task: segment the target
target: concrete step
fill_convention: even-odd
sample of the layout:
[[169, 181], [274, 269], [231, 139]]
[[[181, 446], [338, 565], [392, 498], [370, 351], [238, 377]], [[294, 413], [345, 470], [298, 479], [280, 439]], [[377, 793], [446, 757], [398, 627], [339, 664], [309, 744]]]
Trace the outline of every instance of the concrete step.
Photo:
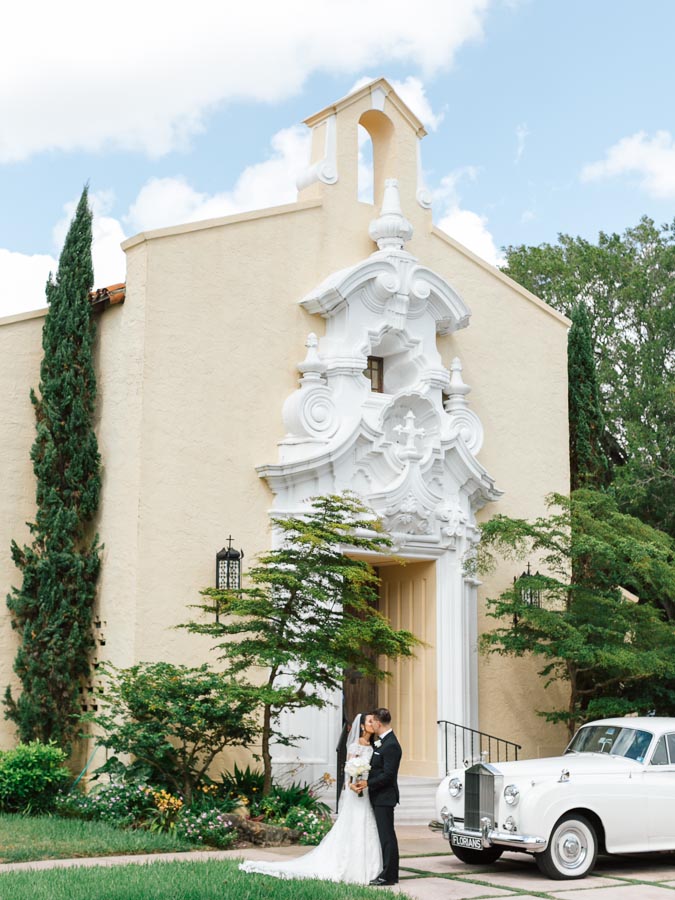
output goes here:
[[439, 778], [408, 776], [399, 776], [400, 805], [396, 807], [395, 820], [397, 825], [426, 825], [432, 820], [436, 818], [435, 807], [435, 794], [441, 779]]

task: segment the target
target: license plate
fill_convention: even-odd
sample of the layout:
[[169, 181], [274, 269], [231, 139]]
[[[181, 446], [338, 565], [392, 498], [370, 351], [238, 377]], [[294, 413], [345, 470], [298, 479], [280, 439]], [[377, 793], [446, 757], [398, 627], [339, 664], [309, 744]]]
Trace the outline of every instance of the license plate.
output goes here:
[[471, 838], [464, 834], [452, 834], [450, 837], [450, 842], [453, 847], [466, 847], [470, 850], [483, 850], [483, 843], [480, 838]]
[[451, 833], [451, 842], [452, 846], [478, 850], [482, 850], [483, 847], [481, 838], [466, 836], [466, 835]]

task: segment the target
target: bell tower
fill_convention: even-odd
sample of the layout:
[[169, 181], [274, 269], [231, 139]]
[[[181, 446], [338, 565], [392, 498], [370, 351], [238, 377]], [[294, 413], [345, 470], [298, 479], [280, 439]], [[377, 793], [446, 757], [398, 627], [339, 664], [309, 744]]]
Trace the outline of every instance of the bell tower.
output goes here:
[[431, 227], [431, 195], [423, 184], [420, 145], [426, 131], [421, 122], [400, 98], [386, 79], [380, 77], [305, 120], [312, 131], [311, 164], [297, 180], [300, 200], [321, 199], [325, 205], [348, 206], [358, 202], [358, 125], [363, 126], [371, 138], [373, 149], [374, 205], [378, 210], [383, 204], [387, 179], [397, 179], [401, 203], [415, 230], [428, 231]]

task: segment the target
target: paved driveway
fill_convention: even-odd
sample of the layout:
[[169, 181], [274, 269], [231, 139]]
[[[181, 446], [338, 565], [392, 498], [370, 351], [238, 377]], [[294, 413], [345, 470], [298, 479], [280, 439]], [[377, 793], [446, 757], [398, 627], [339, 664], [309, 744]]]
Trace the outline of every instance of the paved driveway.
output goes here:
[[675, 853], [648, 857], [601, 857], [592, 875], [579, 881], [557, 882], [541, 876], [532, 856], [506, 853], [494, 866], [479, 869], [462, 864], [452, 855], [443, 838], [430, 833], [423, 835], [422, 829], [400, 828], [399, 833], [402, 853], [401, 878], [398, 891], [418, 900], [471, 900], [475, 898], [516, 897], [520, 900], [543, 898], [559, 900], [675, 900]]

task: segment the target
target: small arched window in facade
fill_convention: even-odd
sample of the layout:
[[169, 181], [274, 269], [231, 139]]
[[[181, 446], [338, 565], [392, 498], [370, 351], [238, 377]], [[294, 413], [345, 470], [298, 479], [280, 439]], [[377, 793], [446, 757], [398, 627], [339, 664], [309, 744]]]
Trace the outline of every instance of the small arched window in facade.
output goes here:
[[364, 373], [371, 383], [371, 391], [379, 393], [383, 393], [384, 389], [384, 361], [383, 357], [373, 356], [368, 356], [366, 369]]

